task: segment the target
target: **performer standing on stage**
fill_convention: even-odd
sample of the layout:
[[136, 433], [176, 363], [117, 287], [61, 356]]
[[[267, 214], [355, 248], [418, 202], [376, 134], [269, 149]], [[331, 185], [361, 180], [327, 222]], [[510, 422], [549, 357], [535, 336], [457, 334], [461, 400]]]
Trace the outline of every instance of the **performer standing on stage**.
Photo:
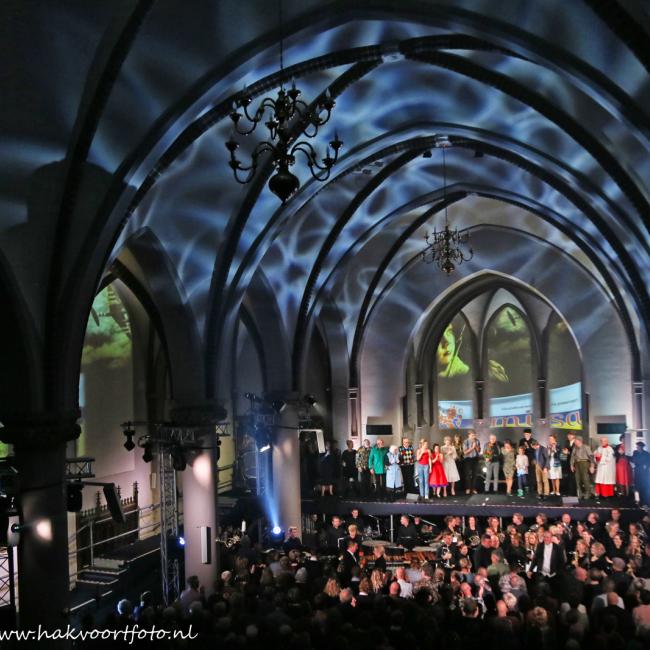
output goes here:
[[341, 455], [341, 491], [344, 497], [351, 493], [356, 492], [355, 485], [355, 480], [357, 476], [356, 459], [356, 455], [357, 453], [353, 446], [354, 442], [351, 440], [346, 440], [346, 450], [343, 451]]
[[560, 482], [562, 478], [562, 473], [560, 452], [555, 435], [551, 434], [549, 437], [548, 453], [549, 457], [549, 478], [552, 482], [553, 488], [550, 493], [552, 495], [560, 496]]
[[606, 437], [600, 439], [601, 444], [594, 453], [594, 459], [596, 463], [596, 483], [595, 490], [597, 497], [603, 497], [605, 498], [614, 496], [614, 486], [616, 482], [616, 465], [615, 454]]
[[567, 443], [561, 452], [563, 452], [561, 457], [563, 461], [562, 466], [562, 484], [563, 482], [562, 489], [567, 495], [575, 496], [577, 494], [575, 476], [571, 469], [571, 464], [572, 458], [575, 448], [575, 441], [576, 435], [572, 430], [567, 433]]
[[489, 440], [484, 450], [483, 454], [486, 465], [485, 490], [487, 494], [490, 490], [490, 483], [493, 482], [493, 491], [498, 493], [498, 482], [501, 450], [495, 434], [489, 435]]
[[399, 462], [402, 472], [405, 492], [408, 492], [414, 489], [414, 475], [415, 451], [409, 438], [402, 438], [402, 444], [399, 448]]
[[571, 472], [575, 474], [575, 479], [577, 491], [577, 497], [580, 499], [590, 499], [592, 491], [590, 475], [590, 471], [593, 467], [593, 456], [591, 451], [587, 445], [584, 445], [582, 436], [576, 436], [573, 451], [571, 455], [570, 466]]
[[625, 434], [620, 436], [620, 443], [615, 450], [616, 458], [616, 483], [619, 495], [628, 496], [629, 492], [629, 489], [633, 482], [632, 471], [630, 463], [625, 451], [625, 446], [624, 442]]
[[441, 449], [444, 458], [443, 465], [444, 471], [450, 486], [452, 496], [455, 496], [455, 485], [460, 479], [460, 478], [456, 464], [457, 455], [455, 446], [453, 444], [450, 436], [444, 436], [444, 443]]
[[548, 468], [548, 450], [543, 446], [537, 440], [533, 440], [532, 444], [534, 457], [534, 463], [538, 497], [542, 499], [549, 494], [549, 481], [548, 477], [549, 473]]
[[445, 473], [443, 464], [444, 460], [440, 445], [437, 443], [433, 445], [430, 457], [429, 485], [435, 489], [436, 497], [440, 498], [442, 488], [444, 491], [444, 496], [447, 497], [447, 486], [448, 482]]
[[635, 485], [636, 489], [639, 493], [641, 503], [646, 504], [650, 504], [650, 453], [645, 450], [645, 444], [642, 440], [636, 443], [636, 449], [632, 456], [632, 461], [634, 465], [634, 469]]
[[463, 445], [466, 494], [476, 494], [476, 481], [478, 473], [478, 465], [481, 448], [480, 441], [476, 438], [476, 431], [470, 430], [468, 436]]
[[504, 443], [502, 452], [503, 462], [503, 471], [506, 482], [506, 491], [507, 495], [512, 495], [512, 490], [513, 480], [515, 469], [515, 453], [512, 444], [508, 439]]
[[518, 496], [523, 497], [525, 492], [528, 492], [528, 484], [529, 462], [528, 456], [526, 453], [526, 449], [524, 446], [520, 446], [515, 461], [517, 473], [518, 485]]
[[371, 450], [370, 441], [366, 438], [363, 442], [361, 447], [357, 451], [355, 462], [358, 474], [359, 491], [362, 497], [368, 496], [370, 483], [370, 477], [369, 458]]
[[385, 494], [386, 480], [386, 463], [385, 461], [388, 451], [384, 446], [384, 440], [378, 437], [376, 444], [371, 450], [368, 463], [369, 463], [370, 474], [374, 477], [376, 494], [378, 496], [382, 496]]
[[421, 500], [427, 500], [429, 496], [429, 482], [430, 454], [428, 441], [424, 439], [421, 439], [416, 455], [417, 467], [417, 473], [419, 492]]
[[403, 485], [403, 478], [401, 469], [399, 465], [400, 461], [398, 449], [396, 445], [391, 445], [386, 456], [386, 486], [388, 490], [391, 490], [391, 497], [394, 501], [396, 497], [397, 491], [402, 489]]
[[456, 464], [459, 475], [464, 477], [464, 455], [463, 442], [461, 434], [457, 433], [453, 437], [453, 444], [456, 450]]

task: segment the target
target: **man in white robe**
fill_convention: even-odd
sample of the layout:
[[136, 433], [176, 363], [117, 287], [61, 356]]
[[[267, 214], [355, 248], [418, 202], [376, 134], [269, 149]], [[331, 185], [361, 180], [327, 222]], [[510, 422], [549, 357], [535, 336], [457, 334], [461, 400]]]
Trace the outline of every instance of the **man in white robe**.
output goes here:
[[614, 496], [614, 489], [616, 481], [616, 462], [614, 450], [609, 444], [606, 437], [602, 437], [600, 446], [594, 451], [594, 461], [596, 464], [595, 490], [597, 497], [610, 497]]

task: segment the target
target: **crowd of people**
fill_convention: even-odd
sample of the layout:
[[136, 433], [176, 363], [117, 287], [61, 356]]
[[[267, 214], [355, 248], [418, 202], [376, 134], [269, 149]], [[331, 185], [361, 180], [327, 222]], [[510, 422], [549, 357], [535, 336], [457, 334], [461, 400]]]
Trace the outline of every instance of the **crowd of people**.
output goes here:
[[[533, 490], [540, 499], [555, 495], [576, 496], [581, 499], [606, 499], [616, 495], [627, 496], [636, 488], [643, 503], [650, 503], [650, 455], [643, 442], [637, 442], [635, 451], [631, 455], [626, 452], [623, 435], [615, 448], [610, 445], [607, 437], [600, 438], [597, 449], [592, 449], [588, 441], [571, 431], [561, 446], [556, 435], [550, 434], [546, 446], [534, 438], [531, 430], [527, 428], [519, 441], [498, 442], [496, 435], [491, 435], [483, 447], [475, 432], [470, 430], [464, 439], [460, 434], [445, 436], [441, 444], [422, 439], [416, 449], [409, 438], [404, 438], [401, 445], [386, 446], [382, 438], [378, 438], [373, 446], [367, 437], [356, 450], [353, 441], [348, 440], [344, 451], [340, 454], [332, 441], [325, 442], [325, 451], [318, 456], [315, 471], [305, 473], [304, 478], [318, 481], [321, 496], [334, 495], [336, 491], [343, 496], [396, 498], [406, 492], [414, 492], [423, 501], [459, 493], [476, 494], [480, 488], [486, 492], [499, 492], [502, 475], [505, 483], [505, 494], [523, 497]], [[308, 462], [303, 456], [303, 465]]]
[[[293, 530], [282, 547], [264, 552], [244, 536], [238, 546], [229, 550], [228, 565], [211, 589], [205, 591], [193, 575], [177, 602], [166, 608], [157, 606], [146, 593], [137, 605], [121, 600], [118, 613], [106, 624], [115, 627], [137, 624], [145, 628], [156, 625], [165, 629], [190, 629], [199, 636], [182, 647], [258, 648], [372, 650], [435, 648], [454, 650], [554, 650], [642, 650], [650, 647], [650, 545], [645, 545], [650, 531], [650, 515], [637, 522], [623, 522], [619, 510], [612, 510], [604, 522], [592, 511], [585, 522], [574, 522], [568, 512], [552, 523], [542, 514], [527, 522], [518, 512], [506, 523], [493, 516], [484, 522], [474, 518], [446, 517], [437, 531], [438, 544], [426, 561], [404, 553], [394, 562], [385, 548], [365, 546], [359, 536], [362, 516], [356, 510], [347, 521], [337, 516], [314, 546], [306, 548]], [[402, 524], [410, 535], [425, 535], [423, 522], [404, 516]]]

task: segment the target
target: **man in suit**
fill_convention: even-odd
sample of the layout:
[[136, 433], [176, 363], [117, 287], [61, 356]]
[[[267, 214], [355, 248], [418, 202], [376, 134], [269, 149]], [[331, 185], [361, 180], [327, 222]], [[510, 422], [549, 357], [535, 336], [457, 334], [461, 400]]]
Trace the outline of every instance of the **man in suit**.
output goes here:
[[345, 586], [349, 586], [352, 573], [353, 567], [358, 566], [358, 544], [356, 540], [349, 539], [347, 543], [347, 547], [340, 561], [342, 565], [341, 576], [342, 582]]
[[563, 448], [561, 457], [562, 461], [562, 488], [563, 494], [574, 496], [577, 494], [576, 478], [571, 469], [571, 461], [574, 451], [576, 435], [572, 430], [567, 433], [567, 443]]
[[549, 495], [550, 490], [549, 483], [549, 460], [547, 448], [541, 445], [538, 440], [533, 440], [532, 446], [538, 497], [541, 499]]
[[552, 578], [563, 573], [566, 565], [566, 559], [564, 551], [560, 544], [554, 543], [551, 531], [545, 531], [543, 539], [543, 543], [538, 545], [529, 570], [529, 575], [535, 571], [548, 578]]

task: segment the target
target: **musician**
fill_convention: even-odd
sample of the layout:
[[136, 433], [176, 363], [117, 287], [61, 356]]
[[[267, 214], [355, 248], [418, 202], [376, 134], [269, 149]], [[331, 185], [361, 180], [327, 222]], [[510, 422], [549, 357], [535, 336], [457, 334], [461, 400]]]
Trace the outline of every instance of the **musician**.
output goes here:
[[345, 549], [350, 541], [354, 541], [360, 547], [363, 539], [361, 534], [359, 530], [355, 524], [350, 524], [347, 528], [347, 534], [344, 539], [339, 541], [339, 547], [341, 550]]
[[385, 573], [387, 566], [384, 546], [373, 546], [373, 568]]
[[560, 545], [553, 542], [553, 536], [550, 531], [545, 531], [543, 537], [543, 542], [537, 546], [529, 571], [529, 577], [532, 577], [532, 573], [536, 571], [547, 577], [554, 577], [558, 574], [563, 573], [566, 563], [566, 559], [564, 551]]
[[349, 539], [346, 545], [346, 549], [340, 560], [341, 566], [341, 574], [342, 584], [349, 585], [352, 574], [353, 567], [357, 567], [359, 563], [359, 556], [358, 558], [359, 546], [358, 541], [353, 539]]
[[522, 535], [527, 532], [528, 528], [524, 523], [524, 517], [522, 513], [517, 512], [512, 515], [512, 521], [511, 525], [515, 527], [518, 534]]
[[339, 516], [333, 516], [331, 526], [326, 531], [326, 545], [328, 549], [338, 551], [341, 540], [347, 535], [341, 519]]
[[463, 450], [465, 477], [466, 494], [477, 494], [476, 485], [476, 481], [478, 477], [478, 466], [481, 448], [480, 442], [477, 438], [475, 430], [470, 430], [468, 436], [463, 445]]
[[349, 517], [347, 521], [348, 527], [353, 524], [356, 525], [358, 531], [363, 531], [365, 528], [365, 524], [364, 519], [361, 517], [359, 508], [353, 508]]
[[514, 533], [508, 538], [504, 544], [505, 558], [510, 566], [511, 567], [517, 567], [522, 569], [525, 567], [527, 560], [526, 550], [522, 542], [522, 536], [517, 533]]
[[288, 530], [286, 538], [283, 544], [283, 548], [284, 552], [288, 554], [292, 550], [296, 550], [300, 551], [302, 549], [302, 545], [301, 540], [298, 535], [298, 527], [291, 526]]
[[463, 530], [463, 538], [474, 548], [479, 546], [482, 532], [481, 528], [479, 527], [478, 520], [474, 515], [471, 515], [466, 518], [466, 524]]
[[510, 569], [508, 565], [505, 561], [503, 550], [499, 548], [492, 550], [491, 557], [491, 562], [487, 568], [488, 577], [496, 576], [500, 578], [504, 575], [509, 573]]
[[438, 550], [438, 556], [442, 562], [443, 568], [449, 569], [457, 566], [459, 557], [459, 545], [453, 541], [453, 535], [449, 530], [443, 533], [441, 544]]
[[400, 519], [400, 525], [397, 532], [397, 544], [405, 547], [410, 550], [417, 545], [418, 537], [418, 532], [414, 524], [412, 523], [407, 515], [402, 515]]
[[493, 550], [492, 543], [492, 535], [486, 533], [481, 536], [481, 541], [480, 546], [477, 547], [474, 552], [473, 563], [475, 570], [481, 567], [485, 568], [491, 564], [491, 555]]
[[571, 515], [566, 512], [562, 514], [559, 524], [562, 529], [562, 541], [568, 553], [574, 550], [577, 535], [575, 526], [572, 522]]

